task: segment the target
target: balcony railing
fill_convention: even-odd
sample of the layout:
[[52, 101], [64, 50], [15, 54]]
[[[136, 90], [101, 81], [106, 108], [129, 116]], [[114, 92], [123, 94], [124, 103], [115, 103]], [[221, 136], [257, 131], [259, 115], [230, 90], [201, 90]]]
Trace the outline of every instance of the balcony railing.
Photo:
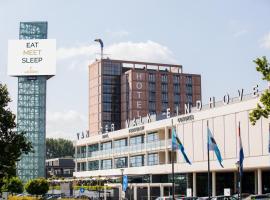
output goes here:
[[[158, 140], [156, 141], [138, 144], [130, 146], [126, 146], [115, 148], [97, 151], [90, 152], [89, 151], [87, 156], [86, 153], [77, 154], [77, 158], [79, 159], [80, 158], [101, 158], [105, 157], [118, 156], [125, 155], [129, 153], [142, 153], [146, 151], [164, 149], [165, 147], [165, 140]], [[170, 140], [166, 142], [168, 143], [166, 144], [171, 144], [171, 140]]]

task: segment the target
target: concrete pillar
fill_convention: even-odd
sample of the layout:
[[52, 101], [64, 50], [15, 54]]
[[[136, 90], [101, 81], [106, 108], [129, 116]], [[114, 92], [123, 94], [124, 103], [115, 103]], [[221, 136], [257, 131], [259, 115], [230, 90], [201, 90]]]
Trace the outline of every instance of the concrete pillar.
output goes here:
[[122, 188], [120, 184], [119, 189], [119, 200], [120, 200], [124, 199], [122, 197]]
[[78, 159], [77, 150], [77, 143], [76, 141], [75, 148], [75, 172], [77, 172], [77, 157]]
[[216, 172], [212, 172], [212, 196], [216, 196]]
[[255, 194], [258, 194], [258, 174], [256, 169], [254, 172], [255, 186]]
[[196, 174], [197, 173], [193, 172], [193, 196], [196, 197], [197, 195], [196, 181]]
[[133, 190], [135, 191], [133, 191], [134, 195], [134, 200], [137, 200], [137, 186], [135, 185]]
[[163, 197], [164, 195], [164, 187], [161, 183], [160, 185], [160, 196]]
[[147, 194], [148, 198], [146, 199], [150, 200], [151, 191], [150, 190], [150, 184], [148, 184], [147, 191], [148, 196]]
[[104, 185], [104, 200], [107, 200], [107, 187], [108, 186]]
[[237, 191], [238, 187], [237, 189], [238, 183], [237, 176], [237, 172], [234, 172], [234, 193], [237, 193]]
[[258, 194], [262, 194], [262, 171], [263, 170], [259, 169], [257, 171], [257, 178], [258, 184], [257, 182], [258, 186]]
[[165, 164], [168, 164], [169, 162], [169, 158], [168, 143], [168, 138], [169, 136], [168, 131], [168, 127], [165, 127]]

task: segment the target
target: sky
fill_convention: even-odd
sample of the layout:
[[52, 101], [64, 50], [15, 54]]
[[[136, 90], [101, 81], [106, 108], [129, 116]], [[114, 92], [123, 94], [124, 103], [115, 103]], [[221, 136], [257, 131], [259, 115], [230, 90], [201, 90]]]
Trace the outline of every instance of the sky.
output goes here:
[[20, 21], [48, 21], [48, 38], [57, 40], [57, 63], [56, 76], [48, 80], [47, 87], [47, 137], [75, 139], [77, 132], [88, 129], [88, 65], [99, 56], [99, 45], [94, 42], [94, 38], [101, 38], [105, 44], [104, 53], [112, 59], [120, 59], [179, 64], [183, 65], [184, 72], [189, 73], [201, 74], [202, 80], [202, 95], [203, 105], [208, 102], [209, 97], [215, 96], [220, 101], [227, 92], [232, 96], [237, 96], [237, 89], [244, 88], [244, 93], [251, 93], [254, 85], [258, 84], [260, 90], [268, 87], [256, 70], [253, 60], [264, 55], [270, 60], [270, 0], [228, 0], [224, 1], [208, 0], [133, 0], [100, 0], [96, 1], [92, 0], [12, 0], [8, 1], [0, 0], [0, 82], [7, 85], [13, 101], [9, 106], [16, 114], [17, 98], [17, 78], [7, 76], [7, 63], [8, 39], [18, 39]]

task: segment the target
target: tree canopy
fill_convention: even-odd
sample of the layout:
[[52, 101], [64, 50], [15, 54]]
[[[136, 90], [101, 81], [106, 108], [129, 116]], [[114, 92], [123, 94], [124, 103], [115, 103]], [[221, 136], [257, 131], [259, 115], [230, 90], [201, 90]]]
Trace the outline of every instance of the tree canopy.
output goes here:
[[[255, 125], [257, 120], [259, 120], [261, 117], [268, 118], [268, 117], [270, 113], [270, 94], [269, 89], [263, 92], [260, 98], [260, 103], [258, 103], [255, 109], [249, 114], [249, 118], [252, 124]], [[263, 77], [262, 78], [263, 80], [270, 81], [270, 65], [268, 62], [266, 57], [264, 55], [262, 58], [258, 58], [253, 62], [257, 64], [256, 69], [256, 70], [261, 73]]]
[[16, 172], [16, 162], [20, 160], [20, 156], [23, 154], [27, 154], [32, 151], [32, 146], [30, 142], [26, 139], [25, 133], [20, 133], [16, 131], [16, 125], [15, 121], [16, 117], [11, 111], [8, 107], [8, 105], [11, 101], [7, 88], [7, 86], [0, 83], [0, 147], [1, 151], [0, 158], [0, 183], [4, 177], [10, 177], [15, 176]]
[[47, 159], [54, 158], [68, 157], [67, 156], [73, 157], [75, 152], [74, 149], [72, 142], [69, 140], [58, 138], [60, 139], [47, 138], [46, 141], [46, 155]]

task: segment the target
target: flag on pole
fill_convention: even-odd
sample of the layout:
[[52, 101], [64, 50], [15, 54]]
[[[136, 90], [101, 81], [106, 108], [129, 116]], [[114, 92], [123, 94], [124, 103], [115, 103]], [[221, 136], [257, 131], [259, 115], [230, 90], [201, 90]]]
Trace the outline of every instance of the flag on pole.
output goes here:
[[223, 167], [222, 163], [223, 159], [222, 160], [221, 154], [218, 147], [216, 142], [209, 128], [210, 127], [207, 127], [208, 137], [208, 151], [214, 151], [221, 167]]
[[185, 151], [183, 144], [181, 142], [176, 133], [175, 127], [173, 127], [172, 130], [172, 148], [174, 149], [179, 148], [179, 149], [185, 160], [185, 161], [191, 165], [191, 163], [186, 154]]
[[128, 187], [128, 177], [129, 176], [125, 175], [123, 177], [123, 184], [122, 182], [123, 186], [123, 191], [126, 192], [126, 190]]
[[268, 151], [270, 154], [270, 123], [269, 126], [269, 138]]
[[241, 137], [240, 122], [239, 123], [238, 131], [239, 137], [239, 171], [241, 177], [243, 173], [243, 167], [244, 155], [242, 143]]

